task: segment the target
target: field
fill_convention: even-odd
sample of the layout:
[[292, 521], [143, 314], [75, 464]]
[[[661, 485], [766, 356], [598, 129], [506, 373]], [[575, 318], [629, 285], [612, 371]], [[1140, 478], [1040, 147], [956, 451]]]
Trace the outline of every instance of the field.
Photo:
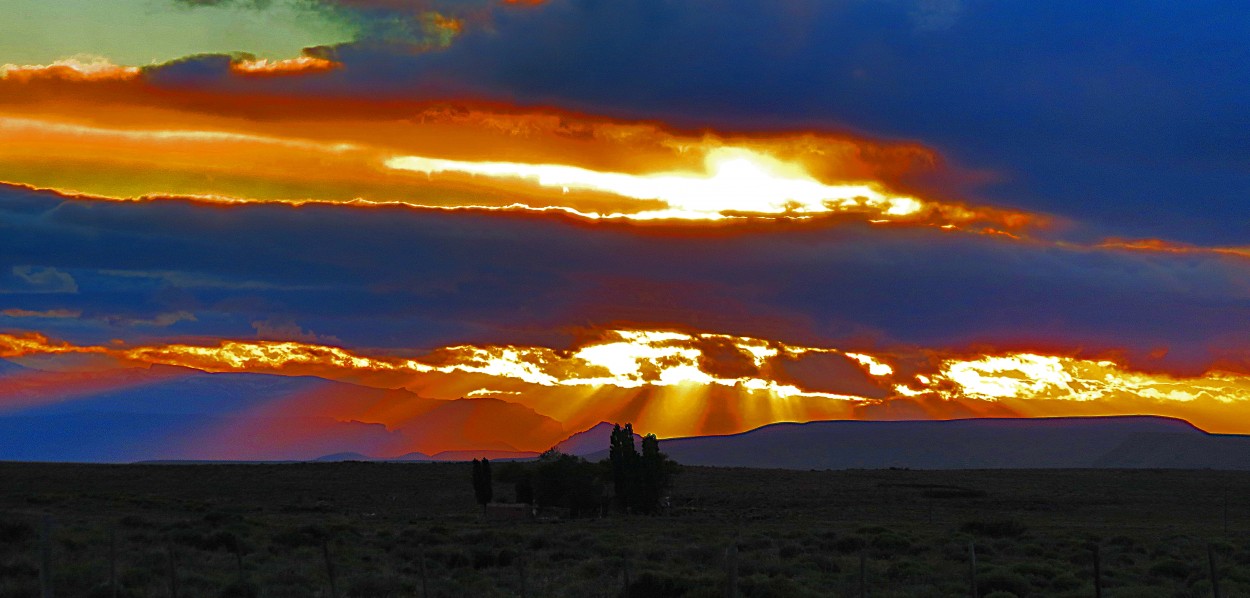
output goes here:
[[[971, 596], [970, 544], [975, 543], [977, 592], [981, 597], [1094, 596], [1095, 547], [1104, 597], [1212, 596], [1212, 560], [1222, 596], [1250, 596], [1250, 474], [1206, 471], [795, 471], [687, 468], [678, 477], [669, 514], [655, 517], [627, 516], [547, 522], [486, 523], [474, 499], [468, 464], [329, 463], [269, 465], [71, 465], [0, 463], [0, 597], [39, 596], [43, 522], [50, 515], [51, 533], [46, 556], [56, 597], [111, 596], [110, 575], [115, 567], [118, 596], [388, 597], [725, 596], [735, 560], [738, 596]], [[512, 488], [499, 483], [495, 495], [510, 496]]]

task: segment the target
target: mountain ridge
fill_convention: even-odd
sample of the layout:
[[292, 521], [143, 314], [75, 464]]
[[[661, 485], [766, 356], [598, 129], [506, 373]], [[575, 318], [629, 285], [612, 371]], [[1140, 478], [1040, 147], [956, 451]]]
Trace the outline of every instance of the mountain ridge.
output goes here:
[[791, 469], [869, 469], [882, 468], [947, 469], [1122, 468], [1250, 469], [1250, 436], [1211, 434], [1183, 420], [1158, 415], [1037, 418], [977, 418], [945, 420], [876, 421], [834, 420], [800, 423], [781, 422], [738, 434], [667, 439], [661, 441], [661, 449], [679, 463], [694, 465]]

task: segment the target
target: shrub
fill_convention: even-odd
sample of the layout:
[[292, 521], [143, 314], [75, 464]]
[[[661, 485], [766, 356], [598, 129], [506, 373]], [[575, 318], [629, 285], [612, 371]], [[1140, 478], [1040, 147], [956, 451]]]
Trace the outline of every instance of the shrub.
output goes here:
[[297, 548], [305, 546], [320, 546], [322, 542], [330, 537], [328, 531], [319, 526], [304, 526], [297, 529], [284, 531], [273, 535], [270, 540], [272, 544], [289, 548]]
[[150, 529], [156, 527], [155, 523], [143, 517], [135, 515], [128, 515], [123, 517], [119, 521], [120, 524], [125, 527]]
[[0, 543], [11, 544], [19, 543], [31, 538], [35, 535], [33, 526], [25, 522], [9, 520], [0, 520]]
[[649, 598], [681, 598], [699, 585], [689, 578], [679, 577], [648, 572], [640, 575], [630, 582], [628, 596], [645, 596]]
[[911, 541], [905, 537], [892, 532], [888, 532], [877, 536], [871, 540], [870, 545], [874, 551], [888, 555], [904, 553], [909, 551], [912, 546]]
[[21, 577], [37, 578], [39, 574], [38, 568], [30, 564], [22, 562], [14, 562], [12, 563], [0, 562], [0, 579], [5, 579]]
[[470, 555], [462, 550], [451, 548], [453, 549], [432, 550], [427, 555], [431, 561], [442, 563], [447, 569], [454, 569], [472, 566], [474, 562]]
[[849, 536], [835, 540], [834, 549], [843, 554], [858, 552], [867, 547], [867, 542], [864, 538], [857, 536]]
[[474, 569], [482, 569], [496, 566], [496, 554], [494, 550], [487, 548], [475, 548], [470, 552]]
[[1150, 566], [1148, 571], [1150, 575], [1160, 577], [1179, 579], [1185, 579], [1189, 577], [1192, 571], [1189, 565], [1181, 561], [1173, 559], [1167, 559], [1165, 560], [1157, 561]]
[[786, 559], [792, 559], [804, 553], [804, 551], [801, 545], [791, 542], [782, 545], [778, 550], [779, 557]]
[[755, 575], [742, 580], [740, 584], [741, 594], [755, 598], [794, 598], [811, 595], [791, 579], [787, 577], [768, 577], [760, 575]]
[[86, 595], [86, 598], [112, 598], [115, 596], [118, 598], [137, 598], [143, 594], [119, 584], [117, 595], [113, 594], [111, 586], [107, 583], [101, 583], [90, 589]]
[[1022, 523], [1016, 520], [992, 520], [990, 521], [976, 521], [968, 522], [961, 526], [961, 531], [980, 536], [995, 538], [1013, 538], [1021, 536], [1027, 531], [1027, 527]]
[[999, 569], [993, 569], [982, 574], [978, 580], [978, 588], [984, 594], [999, 592], [1007, 592], [1017, 595], [1026, 595], [1031, 587], [1029, 581], [1023, 576], [1007, 570]]
[[228, 585], [218, 594], [219, 598], [258, 598], [260, 595], [259, 587], [253, 583], [236, 580]]
[[368, 575], [355, 578], [349, 582], [346, 594], [349, 598], [387, 598], [396, 597], [404, 594], [405, 590], [402, 583], [397, 578], [374, 575]]

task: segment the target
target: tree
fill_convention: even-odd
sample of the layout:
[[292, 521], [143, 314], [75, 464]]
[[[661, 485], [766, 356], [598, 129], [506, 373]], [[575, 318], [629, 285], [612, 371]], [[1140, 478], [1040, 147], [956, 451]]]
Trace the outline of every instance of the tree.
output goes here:
[[637, 507], [640, 512], [653, 513], [659, 510], [664, 491], [668, 488], [676, 464], [660, 451], [658, 438], [652, 433], [643, 438], [642, 445], [642, 453], [640, 461], [640, 484]]
[[603, 486], [600, 468], [580, 457], [564, 454], [552, 449], [542, 454], [535, 466], [533, 481], [533, 501], [540, 506], [552, 506], [568, 508], [571, 516], [598, 511], [603, 493]]
[[634, 507], [637, 501], [638, 479], [640, 458], [634, 444], [634, 436], [632, 424], [627, 423], [623, 429], [619, 424], [614, 425], [610, 441], [609, 458], [614, 492], [619, 506], [624, 510]]
[[654, 513], [658, 511], [665, 491], [670, 484], [672, 475], [678, 466], [660, 451], [658, 438], [652, 433], [643, 438], [641, 455], [635, 450], [632, 424], [626, 424], [623, 428], [618, 425], [614, 426], [610, 442], [608, 469], [610, 470], [618, 506], [623, 510], [644, 513]]
[[493, 499], [493, 482], [491, 472], [491, 466], [488, 459], [484, 458], [479, 461], [478, 459], [473, 459], [473, 484], [476, 501], [484, 507]]

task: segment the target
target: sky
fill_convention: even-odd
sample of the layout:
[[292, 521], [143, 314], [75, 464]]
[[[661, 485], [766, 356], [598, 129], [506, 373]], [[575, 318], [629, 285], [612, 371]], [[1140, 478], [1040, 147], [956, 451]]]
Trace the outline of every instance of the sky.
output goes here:
[[[1184, 418], [1212, 432], [1250, 433], [1250, 177], [1249, 15], [1218, 2], [1009, 3], [971, 0], [130, 0], [116, 2], [0, 0], [0, 309], [0, 417], [99, 413], [103, 392], [142, 387], [169, 393], [152, 411], [180, 410], [182, 387], [201, 374], [331, 380], [351, 398], [328, 402], [307, 392], [254, 390], [265, 414], [227, 402], [209, 409], [238, 436], [281, 425], [308, 451], [326, 450], [306, 416], [383, 431], [368, 449], [393, 454], [479, 448], [534, 450], [602, 421], [628, 421], [666, 437], [739, 432], [777, 421], [1150, 414]], [[418, 420], [429, 406], [456, 406], [458, 419]], [[169, 440], [144, 436], [149, 451], [159, 456]], [[226, 442], [206, 431], [201, 445]]]

